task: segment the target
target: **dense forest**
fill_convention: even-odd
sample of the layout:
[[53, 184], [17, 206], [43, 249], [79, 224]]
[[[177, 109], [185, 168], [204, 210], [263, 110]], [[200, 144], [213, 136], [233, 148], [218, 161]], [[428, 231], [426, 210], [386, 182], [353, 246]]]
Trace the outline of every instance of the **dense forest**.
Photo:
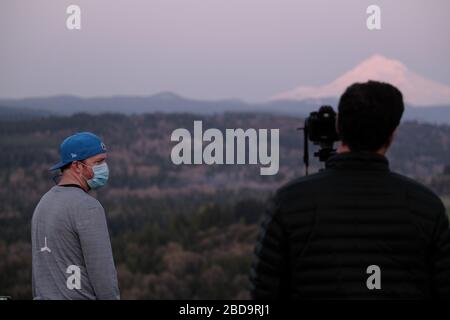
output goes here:
[[[303, 175], [302, 154], [303, 140], [297, 128], [303, 124], [301, 118], [260, 114], [227, 113], [204, 116], [189, 114], [172, 114], [155, 113], [139, 115], [103, 114], [98, 115], [78, 114], [68, 117], [56, 117], [11, 121], [0, 121], [0, 276], [0, 295], [9, 295], [16, 299], [31, 299], [31, 267], [30, 224], [33, 211], [40, 198], [54, 183], [53, 176], [47, 169], [59, 160], [58, 147], [65, 137], [80, 131], [92, 131], [103, 138], [109, 150], [109, 164], [111, 175], [108, 186], [92, 194], [100, 200], [106, 210], [118, 274], [122, 299], [248, 299], [248, 273], [259, 225], [267, 197], [282, 184], [297, 176]], [[204, 128], [216, 128], [222, 130], [229, 128], [280, 128], [280, 170], [276, 176], [260, 176], [258, 165], [174, 165], [170, 159], [171, 148], [176, 144], [170, 140], [171, 132], [179, 127], [192, 130], [194, 120], [202, 120]], [[447, 205], [450, 194], [450, 126], [404, 122], [396, 133], [395, 142], [387, 155], [392, 169], [423, 182], [442, 196]], [[316, 171], [323, 165], [314, 160], [309, 171]]]

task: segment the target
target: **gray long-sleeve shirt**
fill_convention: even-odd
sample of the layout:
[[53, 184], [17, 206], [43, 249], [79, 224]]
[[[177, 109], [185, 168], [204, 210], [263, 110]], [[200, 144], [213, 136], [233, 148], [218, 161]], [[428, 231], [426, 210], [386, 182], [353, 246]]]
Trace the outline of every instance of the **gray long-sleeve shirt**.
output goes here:
[[41, 199], [34, 212], [32, 220], [32, 282], [34, 299], [120, 299], [118, 284], [104, 209], [98, 201], [79, 188], [71, 186], [53, 186]]

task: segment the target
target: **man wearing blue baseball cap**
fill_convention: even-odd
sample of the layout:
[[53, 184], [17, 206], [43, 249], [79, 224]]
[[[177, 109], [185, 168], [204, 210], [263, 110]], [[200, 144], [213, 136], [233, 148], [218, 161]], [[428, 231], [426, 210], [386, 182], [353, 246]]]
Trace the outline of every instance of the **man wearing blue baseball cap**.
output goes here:
[[34, 299], [120, 299], [118, 284], [104, 209], [98, 201], [87, 193], [91, 190], [100, 188], [105, 185], [108, 179], [109, 173], [106, 161], [107, 155], [106, 147], [99, 137], [92, 133], [82, 132], [73, 135], [65, 139], [60, 146], [60, 162], [50, 168], [51, 171], [60, 170], [62, 175], [60, 182], [49, 190], [41, 199], [33, 213], [32, 224], [32, 283]]

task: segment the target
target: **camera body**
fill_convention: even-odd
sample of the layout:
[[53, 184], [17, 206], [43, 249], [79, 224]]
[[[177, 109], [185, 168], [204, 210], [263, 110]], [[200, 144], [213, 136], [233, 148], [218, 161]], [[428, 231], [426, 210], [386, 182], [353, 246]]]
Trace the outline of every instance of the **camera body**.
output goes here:
[[306, 128], [307, 126], [309, 140], [315, 144], [320, 145], [331, 145], [340, 139], [336, 130], [336, 113], [331, 106], [321, 106], [318, 111], [311, 112], [309, 116], [306, 120]]
[[304, 161], [306, 168], [306, 174], [308, 174], [307, 167], [308, 169], [309, 161], [308, 144], [310, 140], [314, 144], [319, 146], [319, 150], [314, 153], [314, 156], [318, 157], [320, 161], [325, 162], [329, 157], [335, 153], [336, 149], [333, 148], [334, 142], [339, 141], [339, 136], [336, 130], [336, 119], [337, 115], [331, 106], [325, 105], [320, 107], [318, 111], [313, 111], [305, 120], [304, 127], [302, 128], [304, 132]]

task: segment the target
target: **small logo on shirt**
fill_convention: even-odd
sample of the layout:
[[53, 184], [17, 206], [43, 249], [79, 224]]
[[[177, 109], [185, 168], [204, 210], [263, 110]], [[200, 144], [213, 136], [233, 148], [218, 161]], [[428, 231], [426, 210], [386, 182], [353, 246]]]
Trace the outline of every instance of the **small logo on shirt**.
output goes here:
[[49, 253], [51, 253], [51, 249], [47, 246], [47, 239], [48, 238], [44, 237], [44, 242], [45, 246], [40, 249], [41, 252], [45, 252], [45, 251]]

